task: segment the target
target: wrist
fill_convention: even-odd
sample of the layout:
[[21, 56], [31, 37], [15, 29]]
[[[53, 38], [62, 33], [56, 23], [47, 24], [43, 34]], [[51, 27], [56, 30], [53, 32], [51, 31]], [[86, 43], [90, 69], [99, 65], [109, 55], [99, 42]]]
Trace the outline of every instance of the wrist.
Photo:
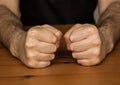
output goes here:
[[13, 35], [10, 41], [10, 47], [9, 48], [12, 55], [16, 57], [19, 57], [19, 51], [21, 44], [23, 41], [24, 37], [26, 33], [25, 31], [21, 30], [20, 30], [15, 33]]
[[105, 43], [107, 53], [111, 52], [114, 47], [115, 43], [114, 44], [113, 33], [111, 31], [111, 26], [110, 25], [106, 25], [101, 27], [100, 26], [99, 31], [101, 35], [104, 39], [103, 38], [104, 45]]
[[108, 42], [108, 47], [106, 47], [110, 49], [109, 50], [108, 52], [110, 52], [113, 48], [115, 45], [116, 44], [119, 42], [120, 38], [120, 26], [119, 28], [120, 20], [120, 9], [119, 11], [120, 7], [120, 1], [116, 1], [116, 2], [110, 4], [107, 8], [101, 15], [98, 21], [97, 26], [98, 28], [99, 26], [100, 30], [104, 36], [106, 40], [107, 44]]

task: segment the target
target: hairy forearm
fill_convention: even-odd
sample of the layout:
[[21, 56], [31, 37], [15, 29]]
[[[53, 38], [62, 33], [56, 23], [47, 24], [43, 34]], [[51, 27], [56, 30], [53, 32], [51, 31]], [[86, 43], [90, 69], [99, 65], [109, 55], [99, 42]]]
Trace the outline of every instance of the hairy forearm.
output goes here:
[[4, 6], [0, 5], [0, 39], [3, 44], [9, 49], [11, 49], [9, 50], [13, 52], [12, 53], [15, 57], [16, 53], [13, 51], [16, 50], [17, 52], [17, 47], [15, 46], [16, 47], [12, 46], [18, 42], [19, 43], [20, 34], [22, 34], [24, 32], [21, 28], [23, 27], [22, 24], [17, 16], [13, 13], [7, 8]]
[[120, 1], [116, 1], [118, 2], [115, 2], [109, 5], [108, 7], [100, 17], [100, 18], [97, 24], [99, 28], [100, 32], [101, 31], [108, 42], [109, 43], [111, 43], [109, 47], [109, 51], [111, 51], [114, 46], [120, 39]]

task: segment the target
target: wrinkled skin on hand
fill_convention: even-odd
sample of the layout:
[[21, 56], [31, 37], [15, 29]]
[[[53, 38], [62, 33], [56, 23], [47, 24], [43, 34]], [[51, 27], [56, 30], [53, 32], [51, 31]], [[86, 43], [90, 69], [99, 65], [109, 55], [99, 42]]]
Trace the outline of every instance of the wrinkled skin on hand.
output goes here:
[[50, 65], [50, 61], [54, 59], [55, 58], [55, 54], [54, 54], [59, 46], [59, 42], [61, 38], [62, 34], [60, 31], [51, 26], [47, 25], [43, 25], [41, 26], [35, 26], [29, 29], [28, 32], [24, 34], [21, 38], [21, 39], [18, 52], [18, 58], [27, 66], [33, 68], [42, 68]]
[[[67, 49], [73, 52], [72, 53], [73, 58], [77, 59], [78, 64], [80, 64], [86, 66], [90, 66], [99, 64], [105, 57], [106, 55], [109, 51], [107, 48], [109, 47], [107, 47], [108, 45], [106, 44], [109, 44], [105, 38], [105, 37], [99, 29], [97, 29], [97, 27], [93, 25], [89, 24], [78, 24], [74, 25], [64, 36], [67, 44]], [[108, 37], [110, 36], [105, 36]]]

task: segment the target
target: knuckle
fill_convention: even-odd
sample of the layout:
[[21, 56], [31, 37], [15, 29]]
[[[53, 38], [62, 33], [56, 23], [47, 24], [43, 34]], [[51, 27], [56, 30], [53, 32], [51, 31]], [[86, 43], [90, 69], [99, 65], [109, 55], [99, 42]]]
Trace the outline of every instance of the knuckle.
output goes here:
[[69, 37], [68, 33], [65, 33], [64, 36], [65, 40], [69, 39]]
[[36, 47], [36, 45], [31, 42], [27, 42], [26, 41], [25, 46], [26, 49], [30, 49]]
[[95, 28], [91, 27], [89, 28], [89, 32], [94, 33], [96, 33], [97, 32]]
[[62, 36], [62, 32], [58, 30], [56, 34], [58, 35], [56, 36]]
[[57, 50], [57, 46], [55, 45], [53, 45], [53, 52], [56, 52]]
[[98, 28], [94, 25], [90, 24], [90, 27], [94, 29], [96, 29]]
[[70, 45], [70, 50], [73, 51], [74, 49], [74, 47]]
[[44, 62], [40, 61], [42, 62], [39, 62], [39, 68], [43, 68], [49, 66], [51, 62], [50, 61]]
[[97, 28], [93, 25], [88, 25], [88, 32], [91, 33], [96, 33], [97, 32]]
[[36, 30], [37, 29], [32, 28], [28, 30], [27, 35], [30, 36], [28, 35], [34, 36], [39, 32]]
[[49, 61], [54, 59], [55, 58], [55, 54], [48, 54], [48, 55], [41, 58], [41, 60], [45, 61]]
[[34, 64], [36, 63], [31, 60], [28, 60], [27, 65], [27, 66], [32, 68], [36, 68], [37, 65]]
[[91, 65], [96, 65], [100, 63], [102, 61], [98, 58], [93, 59], [91, 61]]
[[53, 37], [54, 36], [49, 36], [48, 39], [50, 39], [52, 43], [56, 43], [57, 42], [57, 38], [55, 36]]
[[91, 52], [94, 57], [98, 57], [100, 54], [100, 48], [97, 48], [96, 50], [96, 48]]
[[55, 54], [51, 54], [50, 59], [51, 60], [53, 60], [55, 58]]
[[74, 53], [72, 53], [72, 57], [75, 58], [76, 58], [76, 54]]
[[78, 64], [82, 64], [78, 59], [77, 62]]
[[51, 26], [47, 24], [43, 24], [45, 25], [42, 25], [42, 27], [51, 27]]
[[26, 55], [27, 58], [33, 60], [35, 58], [35, 54], [31, 52], [27, 52]]
[[76, 59], [77, 59], [77, 55], [78, 56], [76, 53], [72, 53], [72, 57]]
[[77, 27], [81, 26], [82, 25], [78, 23], [74, 25], [76, 26]]
[[77, 47], [72, 44], [70, 44], [70, 50], [73, 51], [75, 50], [73, 49], [77, 49], [75, 48]]
[[93, 52], [92, 50], [92, 55], [95, 57], [100, 55], [100, 51], [98, 50], [94, 50]]
[[101, 45], [101, 41], [97, 39], [98, 40], [93, 41], [93, 45], [97, 46], [100, 45]]
[[87, 66], [89, 64], [81, 60], [77, 60], [77, 63], [81, 65]]

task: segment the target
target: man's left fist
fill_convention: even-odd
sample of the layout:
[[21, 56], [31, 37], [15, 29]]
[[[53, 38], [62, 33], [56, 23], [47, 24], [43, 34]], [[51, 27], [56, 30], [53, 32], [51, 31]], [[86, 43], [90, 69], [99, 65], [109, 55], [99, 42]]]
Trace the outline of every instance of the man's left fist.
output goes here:
[[84, 65], [85, 66], [89, 66], [99, 64], [105, 57], [107, 53], [106, 48], [106, 44], [104, 43], [105, 41], [104, 37], [99, 31], [96, 26], [89, 24], [78, 24], [74, 25], [64, 36], [67, 44], [67, 49], [73, 52], [72, 53], [73, 58], [77, 59], [78, 64]]

